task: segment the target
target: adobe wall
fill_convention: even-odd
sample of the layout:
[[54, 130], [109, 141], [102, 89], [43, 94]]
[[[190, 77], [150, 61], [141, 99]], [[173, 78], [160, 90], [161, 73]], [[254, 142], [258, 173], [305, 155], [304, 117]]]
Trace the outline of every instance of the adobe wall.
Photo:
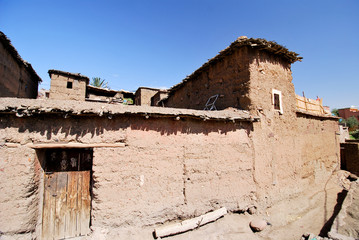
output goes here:
[[0, 114], [0, 177], [9, 181], [0, 181], [0, 191], [7, 193], [0, 196], [0, 231], [7, 236], [13, 234], [20, 239], [29, 239], [40, 234], [41, 228], [43, 185], [43, 170], [40, 163], [44, 160], [42, 150], [32, 150], [30, 143], [53, 143], [62, 142], [91, 143], [112, 143], [125, 142], [125, 147], [94, 147], [93, 168], [92, 228], [109, 230], [121, 227], [152, 225], [172, 220], [193, 217], [223, 206], [232, 211], [244, 210], [253, 205], [263, 212], [275, 203], [305, 191], [315, 193], [324, 189], [325, 184], [339, 165], [339, 142], [336, 135], [338, 128], [336, 119], [321, 118], [296, 112], [294, 119], [285, 110], [282, 116], [276, 111], [262, 110], [257, 112], [262, 121], [252, 123], [244, 122], [206, 121], [189, 118], [151, 117], [147, 118], [136, 115], [113, 115], [112, 119], [95, 115], [88, 116], [43, 114], [26, 117], [17, 117], [13, 114]]
[[249, 123], [230, 123], [210, 121], [161, 119], [121, 116], [110, 119], [103, 117], [80, 117], [72, 116], [68, 118], [46, 115], [18, 118], [13, 115], [0, 115], [0, 141], [3, 145], [0, 149], [1, 161], [1, 178], [13, 180], [0, 182], [0, 190], [9, 194], [2, 194], [0, 202], [1, 215], [0, 220], [1, 231], [6, 235], [17, 234], [22, 239], [31, 239], [31, 236], [38, 235], [41, 228], [42, 182], [43, 170], [40, 165], [42, 150], [32, 150], [27, 144], [33, 142], [65, 142], [104, 143], [125, 142], [127, 146], [116, 148], [94, 148], [93, 169], [94, 184], [91, 216], [93, 228], [102, 228], [109, 229], [124, 226], [140, 226], [198, 215], [225, 205], [230, 210], [246, 209], [250, 205], [255, 203], [256, 186], [253, 180], [253, 147], [250, 139], [251, 127]]
[[168, 92], [167, 91], [163, 92], [165, 91], [159, 91], [152, 97], [151, 98], [151, 106], [162, 106], [162, 104], [159, 104], [160, 101], [168, 96]]
[[191, 77], [184, 85], [173, 93], [165, 103], [165, 107], [186, 108], [203, 110], [208, 99], [212, 96], [218, 94], [220, 95], [215, 105], [218, 110], [224, 109], [230, 107], [247, 110], [250, 103], [248, 94], [249, 88], [249, 72], [248, 51], [248, 47], [243, 47], [239, 49], [235, 49], [233, 54], [226, 56], [221, 60], [206, 68], [200, 73]]
[[36, 98], [38, 90], [38, 84], [36, 80], [31, 80], [31, 75], [27, 72], [23, 66], [20, 67], [18, 63], [8, 52], [4, 47], [4, 46], [0, 41], [0, 77], [1, 81], [0, 96], [3, 97], [8, 97], [31, 98]]
[[250, 76], [249, 97], [252, 103], [249, 107], [252, 113], [257, 113], [257, 110], [270, 111], [274, 110], [272, 99], [272, 88], [281, 91], [282, 97], [282, 105], [285, 117], [295, 117], [296, 103], [295, 91], [292, 79], [291, 64], [287, 61], [281, 58], [276, 55], [270, 54], [264, 51], [253, 50], [249, 52], [250, 67], [249, 65]]
[[[70, 77], [52, 73], [51, 76], [50, 91], [49, 98], [52, 99], [73, 100], [79, 100], [84, 101], [86, 96], [86, 85], [87, 85], [86, 81], [82, 80], [78, 80]], [[67, 88], [67, 82], [72, 82], [72, 88]]]
[[151, 98], [160, 90], [155, 89], [145, 88], [140, 88], [136, 91], [135, 96], [135, 105], [150, 106], [151, 106]]
[[295, 118], [285, 117], [286, 113], [280, 116], [278, 112], [267, 112], [263, 111], [260, 113], [261, 121], [254, 123], [252, 137], [254, 149], [254, 179], [258, 186], [257, 191], [258, 196], [263, 208], [271, 205], [277, 201], [300, 193], [309, 189], [314, 192], [323, 190], [326, 183], [335, 171], [340, 169], [339, 140], [336, 134], [339, 130], [338, 124], [336, 119], [321, 119], [308, 115], [298, 113]]

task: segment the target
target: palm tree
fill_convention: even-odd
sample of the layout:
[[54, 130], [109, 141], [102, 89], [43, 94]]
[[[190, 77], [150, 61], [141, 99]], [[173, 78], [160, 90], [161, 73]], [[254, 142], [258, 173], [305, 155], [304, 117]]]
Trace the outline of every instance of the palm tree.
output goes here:
[[90, 81], [90, 85], [97, 87], [104, 88], [111, 88], [108, 86], [108, 82], [105, 82], [105, 79], [101, 79], [100, 77], [93, 77], [91, 83]]

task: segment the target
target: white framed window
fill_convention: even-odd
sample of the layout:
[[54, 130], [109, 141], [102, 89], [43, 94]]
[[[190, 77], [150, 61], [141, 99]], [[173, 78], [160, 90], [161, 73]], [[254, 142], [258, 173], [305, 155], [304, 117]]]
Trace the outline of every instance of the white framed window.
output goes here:
[[280, 114], [283, 114], [282, 100], [282, 96], [281, 91], [274, 89], [272, 89], [272, 103], [274, 110], [279, 111]]

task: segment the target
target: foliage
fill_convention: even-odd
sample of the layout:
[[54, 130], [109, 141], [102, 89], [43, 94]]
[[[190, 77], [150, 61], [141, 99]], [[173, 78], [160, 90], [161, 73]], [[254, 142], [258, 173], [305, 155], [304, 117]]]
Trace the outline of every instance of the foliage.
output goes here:
[[335, 116], [339, 117], [339, 113], [338, 109], [334, 108], [335, 109], [332, 109], [331, 113]]
[[110, 88], [107, 81], [106, 83], [105, 80], [106, 79], [102, 79], [99, 77], [94, 77], [90, 83], [90, 85], [97, 87], [104, 88], [108, 88], [108, 89]]
[[342, 119], [341, 124], [343, 124], [348, 127], [350, 132], [353, 131], [357, 130], [359, 127], [359, 121], [353, 116], [351, 117], [350, 117], [346, 119]]
[[359, 121], [353, 116], [350, 117], [346, 119], [343, 119], [343, 123], [344, 123], [351, 129], [356, 129], [359, 125]]
[[350, 133], [350, 136], [354, 139], [355, 139], [359, 140], [359, 130], [357, 130], [355, 131]]

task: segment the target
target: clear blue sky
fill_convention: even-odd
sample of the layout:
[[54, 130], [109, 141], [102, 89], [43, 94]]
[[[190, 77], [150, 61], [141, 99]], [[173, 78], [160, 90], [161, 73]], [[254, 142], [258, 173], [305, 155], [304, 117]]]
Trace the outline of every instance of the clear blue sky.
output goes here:
[[277, 1], [259, 0], [255, 1], [233, 0], [146, 0], [138, 1], [104, 0], [100, 1], [86, 0], [63, 0], [59, 1], [43, 0], [0, 0], [0, 30], [5, 33], [23, 58], [31, 63], [43, 81], [40, 87], [48, 89], [50, 81], [47, 71], [51, 69], [80, 73], [89, 77], [100, 77], [106, 79], [112, 89], [136, 90], [139, 86], [158, 87], [171, 87], [190, 74], [240, 36], [244, 36], [273, 40], [300, 54], [305, 59], [292, 65], [293, 77], [296, 93], [301, 95], [303, 90], [309, 98], [323, 97], [325, 105], [335, 108], [347, 107], [351, 105], [359, 106], [359, 0], [317, 0]]

